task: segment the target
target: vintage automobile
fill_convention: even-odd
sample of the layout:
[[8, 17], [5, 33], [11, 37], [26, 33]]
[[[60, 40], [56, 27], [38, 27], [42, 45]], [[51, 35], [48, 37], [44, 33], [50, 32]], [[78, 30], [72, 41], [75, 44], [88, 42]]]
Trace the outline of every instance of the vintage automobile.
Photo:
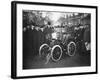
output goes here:
[[52, 33], [47, 34], [46, 37], [49, 42], [50, 43], [45, 43], [40, 46], [39, 51], [39, 56], [42, 57], [46, 58], [47, 59], [46, 63], [49, 63], [47, 62], [51, 59], [56, 62], [60, 60], [62, 56], [63, 53], [65, 53], [70, 56], [74, 56], [76, 51], [76, 46], [73, 35], [69, 32], [65, 29], [67, 28], [54, 28]]

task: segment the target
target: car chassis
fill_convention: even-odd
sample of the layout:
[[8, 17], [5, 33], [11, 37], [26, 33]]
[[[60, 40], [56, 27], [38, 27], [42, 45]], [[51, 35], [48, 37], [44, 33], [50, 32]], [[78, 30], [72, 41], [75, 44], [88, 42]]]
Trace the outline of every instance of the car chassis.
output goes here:
[[45, 43], [40, 46], [39, 51], [39, 56], [45, 58], [46, 58], [46, 60], [45, 64], [47, 64], [51, 58], [54, 62], [55, 62], [59, 61], [61, 58], [63, 53], [65, 53], [70, 56], [74, 56], [76, 51], [76, 45], [74, 39], [73, 40], [71, 34], [65, 33], [61, 31], [61, 32], [54, 31], [53, 33], [45, 35], [48, 36], [50, 36], [49, 39], [47, 38], [49, 41], [49, 43]]

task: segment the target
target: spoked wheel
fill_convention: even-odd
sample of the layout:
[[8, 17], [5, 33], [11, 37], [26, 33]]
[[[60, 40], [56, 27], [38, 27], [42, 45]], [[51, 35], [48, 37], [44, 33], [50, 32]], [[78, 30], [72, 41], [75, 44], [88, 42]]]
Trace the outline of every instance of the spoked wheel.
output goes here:
[[68, 52], [69, 57], [70, 56], [74, 56], [76, 51], [76, 44], [72, 41], [70, 42], [69, 42], [67, 50]]
[[62, 53], [62, 49], [59, 45], [55, 45], [55, 47], [54, 45], [51, 51], [51, 57], [53, 61], [57, 61], [61, 59]]
[[44, 44], [40, 46], [39, 51], [39, 56], [42, 57], [46, 57], [48, 54], [48, 52], [50, 48], [48, 44]]

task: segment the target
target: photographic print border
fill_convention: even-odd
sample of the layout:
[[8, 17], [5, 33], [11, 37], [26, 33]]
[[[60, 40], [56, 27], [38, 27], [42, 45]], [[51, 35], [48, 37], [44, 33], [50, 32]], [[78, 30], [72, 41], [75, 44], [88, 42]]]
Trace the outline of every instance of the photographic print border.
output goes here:
[[[98, 70], [98, 66], [97, 68], [98, 64], [98, 63], [97, 59], [98, 61], [97, 56], [98, 58], [97, 52], [97, 48], [98, 50], [97, 45], [98, 44], [97, 41], [98, 43], [97, 38], [97, 31], [98, 17], [98, 7], [96, 6], [91, 6], [83, 5], [79, 5], [65, 4], [50, 3], [45, 3], [35, 2], [31, 2], [17, 1], [12, 1], [11, 6], [11, 78], [17, 79], [22, 78], [30, 78], [43, 77], [47, 77], [60, 76], [75, 75], [91, 74], [96, 74]], [[96, 27], [96, 34], [95, 32], [96, 36], [95, 35], [96, 39], [96, 71], [95, 72], [91, 72], [77, 73], [71, 73], [65, 74], [67, 73], [61, 74], [55, 74], [45, 75], [41, 75], [33, 76], [35, 75], [30, 76], [32, 75], [28, 76], [19, 76], [21, 77], [17, 76], [17, 4], [24, 4], [28, 5], [26, 4], [30, 5], [28, 4], [35, 5], [43, 5], [48, 6], [46, 5], [50, 6], [54, 6], [65, 7], [72, 7], [85, 8], [89, 8], [97, 10], [96, 11], [96, 16], [95, 14], [96, 18], [96, 23], [95, 21], [96, 25], [95, 24]]]

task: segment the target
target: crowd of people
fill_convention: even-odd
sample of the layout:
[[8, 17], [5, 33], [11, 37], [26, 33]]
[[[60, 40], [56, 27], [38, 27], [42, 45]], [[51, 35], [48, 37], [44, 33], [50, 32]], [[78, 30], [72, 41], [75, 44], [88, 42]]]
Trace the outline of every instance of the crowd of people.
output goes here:
[[25, 57], [30, 57], [36, 55], [37, 55], [37, 54], [39, 50], [38, 51], [40, 44], [41, 44], [45, 41], [44, 40], [45, 37], [43, 33], [43, 28], [41, 28], [33, 26], [26, 26], [28, 27], [24, 27], [23, 30], [23, 49]]
[[[90, 51], [91, 47], [90, 43], [91, 45], [91, 37], [90, 33], [91, 35], [90, 29], [90, 25], [88, 24], [83, 26], [81, 24], [79, 27], [75, 27], [75, 37], [77, 37], [76, 41], [79, 42], [80, 42], [78, 46], [79, 48], [80, 46], [79, 50], [84, 51], [82, 52], [86, 51]], [[82, 49], [80, 49], [80, 48], [81, 48]]]
[[[39, 48], [43, 43], [47, 43], [48, 42], [47, 38], [49, 39], [51, 37], [49, 36], [46, 37], [46, 34], [49, 34], [54, 32], [54, 27], [53, 27], [49, 25], [42, 27], [42, 28], [38, 26], [34, 26], [32, 25], [30, 26], [24, 27], [23, 30], [23, 47], [24, 55], [27, 56], [31, 56], [38, 55]], [[87, 25], [83, 26], [79, 25], [79, 26], [74, 27], [74, 32], [75, 30], [74, 35], [75, 36], [77, 36], [77, 40], [82, 40], [86, 43], [84, 44], [87, 45], [90, 43], [90, 28], [89, 27], [91, 26]]]

